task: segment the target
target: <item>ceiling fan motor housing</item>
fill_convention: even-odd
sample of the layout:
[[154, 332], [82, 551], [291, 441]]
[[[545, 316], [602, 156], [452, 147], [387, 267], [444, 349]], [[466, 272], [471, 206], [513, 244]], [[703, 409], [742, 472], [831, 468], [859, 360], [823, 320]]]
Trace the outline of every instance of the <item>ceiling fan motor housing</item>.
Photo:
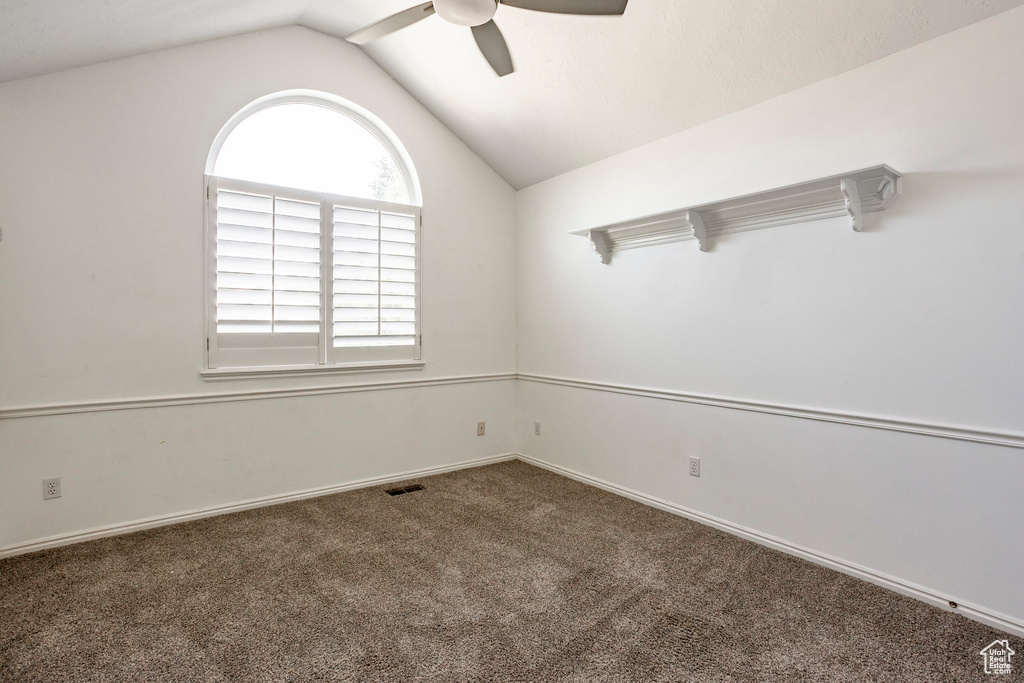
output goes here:
[[477, 26], [487, 23], [495, 14], [498, 4], [497, 0], [434, 0], [434, 9], [441, 18], [453, 24], [464, 26]]

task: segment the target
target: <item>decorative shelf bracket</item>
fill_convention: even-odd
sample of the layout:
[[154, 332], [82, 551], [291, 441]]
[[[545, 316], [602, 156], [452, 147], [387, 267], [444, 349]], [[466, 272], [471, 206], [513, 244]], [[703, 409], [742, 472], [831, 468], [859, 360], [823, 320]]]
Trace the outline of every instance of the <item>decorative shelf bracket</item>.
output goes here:
[[597, 230], [592, 230], [588, 232], [588, 236], [591, 240], [595, 251], [599, 256], [603, 264], [609, 264], [611, 259], [611, 250], [604, 232]]
[[864, 226], [863, 214], [884, 211], [902, 192], [902, 175], [887, 165], [877, 166], [819, 179], [772, 190], [572, 232], [588, 238], [604, 264], [609, 264], [613, 253], [622, 250], [688, 240], [696, 240], [700, 251], [709, 251], [711, 239], [720, 235], [832, 218], [847, 217], [854, 232], [861, 232]]
[[697, 241], [699, 250], [703, 252], [707, 252], [709, 248], [708, 234], [707, 229], [699, 212], [692, 210], [686, 212], [685, 220], [689, 222], [692, 233], [694, 237]]
[[863, 226], [862, 217], [862, 207], [859, 193], [856, 181], [851, 178], [843, 178], [840, 182], [840, 187], [845, 199], [845, 207], [851, 218], [852, 229], [856, 232], [860, 232]]

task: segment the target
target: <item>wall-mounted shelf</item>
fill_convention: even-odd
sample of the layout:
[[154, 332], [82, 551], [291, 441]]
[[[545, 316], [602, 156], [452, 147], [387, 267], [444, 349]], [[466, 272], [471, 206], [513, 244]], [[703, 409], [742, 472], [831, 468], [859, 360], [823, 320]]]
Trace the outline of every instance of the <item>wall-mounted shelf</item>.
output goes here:
[[610, 263], [612, 253], [621, 250], [693, 239], [697, 241], [700, 251], [708, 251], [711, 239], [718, 235], [844, 216], [849, 218], [852, 230], [859, 231], [863, 228], [862, 214], [884, 210], [902, 191], [902, 175], [885, 164], [874, 167], [735, 198], [572, 232], [590, 239], [595, 250], [605, 264]]

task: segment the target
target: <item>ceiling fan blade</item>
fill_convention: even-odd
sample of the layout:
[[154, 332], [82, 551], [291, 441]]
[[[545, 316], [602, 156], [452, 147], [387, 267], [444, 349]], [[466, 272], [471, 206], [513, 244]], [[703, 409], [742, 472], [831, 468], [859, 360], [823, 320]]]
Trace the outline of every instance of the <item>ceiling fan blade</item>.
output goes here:
[[553, 13], [584, 15], [622, 15], [625, 10], [628, 0], [500, 0], [501, 4], [529, 10]]
[[397, 13], [363, 28], [345, 37], [346, 41], [359, 45], [365, 45], [385, 35], [406, 27], [434, 14], [433, 2], [426, 2], [408, 9]]
[[514, 71], [511, 57], [506, 42], [494, 21], [491, 20], [484, 24], [472, 27], [473, 35], [480, 50], [499, 77], [507, 75]]

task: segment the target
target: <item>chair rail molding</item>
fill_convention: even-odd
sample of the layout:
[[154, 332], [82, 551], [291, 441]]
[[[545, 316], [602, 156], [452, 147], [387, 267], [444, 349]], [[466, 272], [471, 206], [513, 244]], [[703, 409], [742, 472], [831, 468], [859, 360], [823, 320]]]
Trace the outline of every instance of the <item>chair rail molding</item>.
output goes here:
[[155, 408], [213, 403], [303, 397], [370, 391], [390, 390], [517, 380], [517, 375], [513, 372], [455, 376], [443, 376], [434, 378], [358, 383], [330, 384], [273, 389], [242, 389], [230, 392], [214, 393], [207, 392], [188, 394], [154, 396], [61, 403], [0, 407], [0, 420], [72, 414]]
[[519, 372], [516, 378], [521, 381], [612, 393], [638, 397], [789, 417], [933, 437], [1024, 449], [1024, 432], [1003, 430], [976, 426], [940, 423], [885, 415], [845, 412], [835, 410], [741, 398], [619, 384]]
[[622, 250], [688, 240], [697, 240], [699, 251], [709, 251], [711, 238], [719, 235], [839, 217], [848, 217], [853, 230], [859, 232], [863, 229], [863, 214], [884, 211], [902, 192], [902, 174], [884, 164], [761, 192], [596, 227], [576, 230], [570, 233], [587, 237], [604, 264], [609, 264], [613, 253]]

